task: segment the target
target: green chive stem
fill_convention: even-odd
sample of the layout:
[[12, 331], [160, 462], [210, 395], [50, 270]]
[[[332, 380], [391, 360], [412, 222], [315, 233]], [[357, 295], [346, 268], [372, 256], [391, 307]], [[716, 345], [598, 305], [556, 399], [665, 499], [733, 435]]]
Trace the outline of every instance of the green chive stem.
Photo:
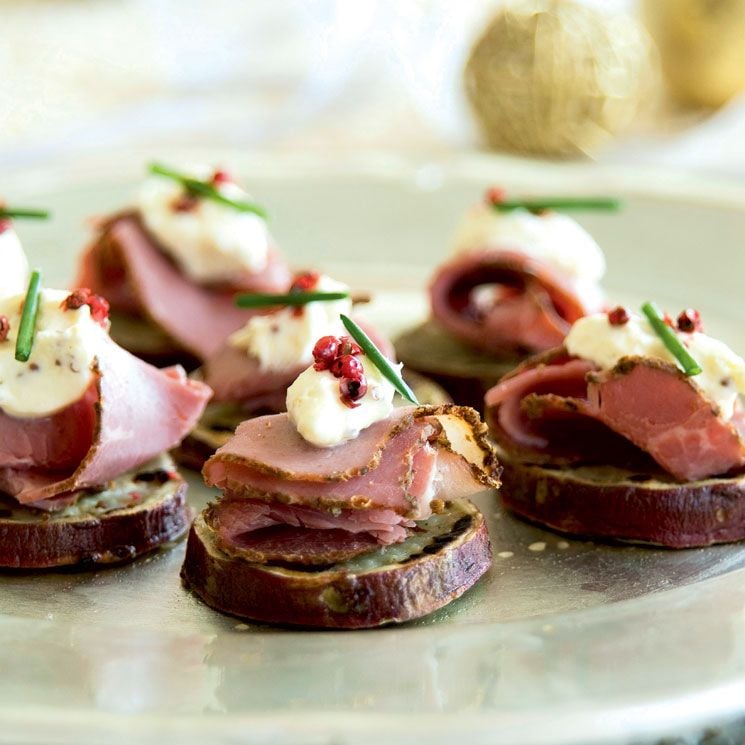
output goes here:
[[235, 297], [234, 301], [237, 306], [243, 308], [254, 308], [276, 306], [302, 306], [312, 302], [325, 302], [345, 299], [350, 297], [349, 293], [344, 291], [326, 292], [319, 292], [309, 291], [307, 292], [295, 292], [284, 294], [242, 294]]
[[539, 212], [547, 210], [598, 210], [617, 211], [622, 207], [621, 199], [610, 197], [543, 197], [532, 199], [511, 199], [490, 202], [497, 211], [509, 211], [517, 209], [523, 209], [533, 212]]
[[352, 337], [362, 349], [375, 366], [389, 381], [404, 398], [413, 404], [420, 405], [414, 393], [397, 371], [384, 356], [364, 331], [348, 316], [341, 314], [340, 316], [343, 324]]
[[643, 304], [641, 308], [654, 330], [661, 339], [666, 347], [675, 357], [681, 365], [686, 376], [694, 376], [702, 373], [702, 368], [690, 354], [671, 328], [665, 322], [662, 312], [654, 302], [648, 301]]
[[31, 274], [20, 321], [15, 350], [15, 359], [22, 362], [28, 361], [32, 349], [39, 306], [39, 298], [41, 282], [41, 271], [35, 268]]
[[46, 219], [50, 217], [50, 211], [42, 209], [28, 208], [22, 208], [0, 207], [0, 219], [28, 218], [35, 219]]
[[231, 207], [239, 211], [253, 213], [265, 219], [269, 216], [264, 208], [256, 204], [231, 198], [225, 195], [211, 184], [194, 178], [174, 170], [162, 164], [156, 163], [150, 163], [148, 169], [150, 173], [172, 179], [182, 184], [186, 190], [192, 194], [210, 199], [214, 201]]

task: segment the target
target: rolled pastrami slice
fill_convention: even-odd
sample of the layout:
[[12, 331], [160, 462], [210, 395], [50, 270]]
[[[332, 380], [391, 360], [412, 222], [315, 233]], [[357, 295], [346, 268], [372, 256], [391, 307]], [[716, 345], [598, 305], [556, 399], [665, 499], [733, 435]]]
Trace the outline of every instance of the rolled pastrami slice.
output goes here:
[[[432, 315], [436, 321], [457, 338], [481, 350], [539, 352], [561, 344], [573, 322], [585, 315], [600, 310], [600, 298], [596, 288], [589, 289], [562, 278], [552, 269], [539, 261], [516, 250], [483, 249], [463, 253], [440, 267], [429, 286]], [[489, 288], [488, 299], [479, 301], [479, 288]]]

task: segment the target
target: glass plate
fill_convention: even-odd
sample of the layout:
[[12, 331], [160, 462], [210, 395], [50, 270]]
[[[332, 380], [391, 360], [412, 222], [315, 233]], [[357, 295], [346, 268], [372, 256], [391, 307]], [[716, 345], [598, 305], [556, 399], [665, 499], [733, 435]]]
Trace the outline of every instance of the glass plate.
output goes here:
[[[0, 743], [261, 743], [488, 743], [610, 743], [677, 732], [740, 713], [745, 706], [745, 549], [739, 545], [680, 551], [610, 546], [569, 540], [522, 523], [501, 510], [493, 493], [476, 499], [489, 519], [495, 557], [493, 569], [474, 589], [439, 613], [406, 626], [359, 632], [292, 631], [248, 624], [211, 611], [182, 589], [178, 577], [184, 544], [121, 567], [92, 572], [16, 573], [0, 575]], [[447, 256], [449, 238], [462, 212], [494, 179], [516, 191], [621, 192], [628, 203], [620, 215], [587, 214], [579, 217], [608, 252], [610, 296], [633, 303], [652, 296], [676, 311], [685, 304], [701, 308], [710, 330], [744, 351], [742, 282], [745, 272], [743, 190], [655, 173], [636, 174], [572, 166], [542, 166], [495, 158], [472, 158], [436, 163], [375, 155], [343, 162], [291, 157], [268, 158], [221, 151], [216, 159], [231, 166], [271, 210], [275, 235], [295, 265], [321, 266], [376, 296], [364, 314], [392, 332], [418, 322], [427, 310], [421, 288], [433, 265]], [[20, 225], [32, 261], [44, 266], [49, 283], [64, 283], [72, 274], [72, 260], [86, 238], [85, 217], [115, 210], [128, 201], [147, 153], [21, 175], [6, 179], [8, 199], [51, 206], [57, 218], [47, 225]], [[189, 498], [198, 509], [211, 497], [194, 475]]]

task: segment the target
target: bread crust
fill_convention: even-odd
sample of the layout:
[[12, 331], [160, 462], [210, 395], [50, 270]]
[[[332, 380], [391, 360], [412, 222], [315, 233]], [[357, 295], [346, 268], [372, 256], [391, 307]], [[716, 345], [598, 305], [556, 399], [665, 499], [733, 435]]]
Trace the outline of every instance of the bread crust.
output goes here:
[[405, 368], [425, 375], [444, 389], [457, 402], [483, 412], [485, 393], [526, 358], [512, 351], [491, 355], [473, 348], [451, 336], [434, 321], [430, 319], [398, 336], [394, 341], [398, 359], [404, 363]]
[[[48, 569], [66, 566], [85, 567], [122, 563], [182, 537], [188, 529], [192, 514], [186, 503], [187, 485], [181, 477], [171, 470], [149, 470], [145, 465], [129, 478], [130, 485], [136, 485], [137, 503], [110, 510], [82, 509], [77, 514], [64, 510], [57, 514], [21, 506], [8, 497], [0, 497], [0, 569]], [[137, 479], [154, 473], [168, 473], [167, 481]]]
[[700, 547], [745, 539], [745, 475], [712, 478], [690, 483], [680, 483], [661, 472], [645, 474], [609, 467], [576, 467], [558, 468], [512, 461], [501, 451], [499, 457], [503, 466], [501, 496], [504, 505], [519, 516], [555, 531], [578, 537], [680, 548]]
[[313, 570], [252, 563], [223, 553], [216, 545], [215, 536], [202, 515], [198, 516], [189, 533], [185, 561], [181, 572], [182, 582], [208, 605], [222, 612], [255, 621], [296, 626], [347, 629], [367, 628], [408, 621], [428, 614], [442, 607], [461, 595], [479, 579], [491, 564], [491, 548], [484, 518], [475, 506], [465, 499], [452, 502], [453, 509], [461, 510], [466, 521], [458, 533], [435, 538], [420, 553], [400, 562], [365, 570], [349, 569], [343, 564]]

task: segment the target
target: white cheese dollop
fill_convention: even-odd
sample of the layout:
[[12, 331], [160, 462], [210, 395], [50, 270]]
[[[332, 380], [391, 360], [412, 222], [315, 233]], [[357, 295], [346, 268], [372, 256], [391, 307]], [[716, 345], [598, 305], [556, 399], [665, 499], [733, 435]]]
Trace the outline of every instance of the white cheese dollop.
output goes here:
[[40, 294], [38, 313], [33, 345], [29, 361], [23, 362], [15, 361], [15, 345], [25, 293], [0, 298], [0, 315], [6, 316], [10, 324], [8, 338], [0, 343], [0, 409], [12, 416], [30, 418], [46, 416], [64, 408], [80, 399], [93, 379], [93, 364], [100, 345], [107, 332], [92, 318], [87, 304], [76, 310], [63, 310], [61, 305], [70, 293], [63, 290], [43, 289]]
[[[614, 326], [609, 323], [607, 314], [600, 313], [582, 318], [574, 324], [565, 340], [565, 345], [570, 354], [592, 362], [602, 369], [612, 369], [624, 356], [637, 356], [654, 357], [679, 366], [677, 360], [654, 331], [647, 318], [632, 314], [626, 324]], [[745, 361], [722, 342], [698, 331], [691, 333], [675, 332], [702, 369], [702, 373], [688, 378], [720, 407], [723, 416], [728, 419], [733, 415], [736, 403], [740, 394], [745, 394]]]
[[[178, 211], [175, 206], [186, 194], [184, 188], [176, 181], [163, 177], [153, 176], [144, 183], [138, 196], [137, 203], [144, 224], [164, 249], [187, 275], [196, 281], [204, 283], [230, 281], [237, 273], [261, 271], [266, 267], [270, 242], [270, 237], [266, 223], [263, 218], [255, 214], [241, 211], [207, 198], [198, 198], [192, 208]], [[215, 186], [223, 195], [239, 200], [251, 201], [250, 196], [234, 183], [227, 182]], [[208, 181], [214, 172], [208, 168], [190, 168], [185, 172], [196, 178]]]
[[600, 281], [606, 270], [605, 258], [602, 251], [591, 235], [573, 219], [561, 213], [553, 212], [537, 215], [522, 209], [500, 212], [484, 202], [473, 206], [467, 213], [457, 231], [453, 241], [454, 249], [457, 253], [487, 248], [514, 249], [540, 260], [571, 281], [593, 284]]
[[2, 270], [0, 274], [0, 297], [24, 292], [27, 286], [29, 277], [29, 267], [27, 259], [17, 234], [12, 227], [6, 227], [0, 230], [0, 261], [2, 261]]
[[[312, 351], [317, 339], [327, 335], [339, 336], [346, 334], [339, 315], [351, 313], [352, 303], [350, 297], [339, 300], [311, 302], [297, 308], [284, 307], [270, 314], [254, 316], [240, 329], [232, 334], [228, 341], [231, 346], [245, 350], [247, 354], [258, 359], [261, 370], [283, 370], [308, 364], [313, 361]], [[321, 274], [312, 290], [322, 292], [349, 291], [349, 287]]]
[[362, 430], [376, 422], [387, 418], [393, 410], [394, 387], [364, 355], [357, 358], [362, 361], [368, 388], [364, 396], [357, 401], [359, 405], [352, 409], [341, 401], [339, 385], [340, 380], [327, 370], [317, 371], [311, 366], [302, 373], [288, 389], [286, 401], [288, 416], [302, 437], [315, 446], [325, 448], [333, 447], [357, 437]]

